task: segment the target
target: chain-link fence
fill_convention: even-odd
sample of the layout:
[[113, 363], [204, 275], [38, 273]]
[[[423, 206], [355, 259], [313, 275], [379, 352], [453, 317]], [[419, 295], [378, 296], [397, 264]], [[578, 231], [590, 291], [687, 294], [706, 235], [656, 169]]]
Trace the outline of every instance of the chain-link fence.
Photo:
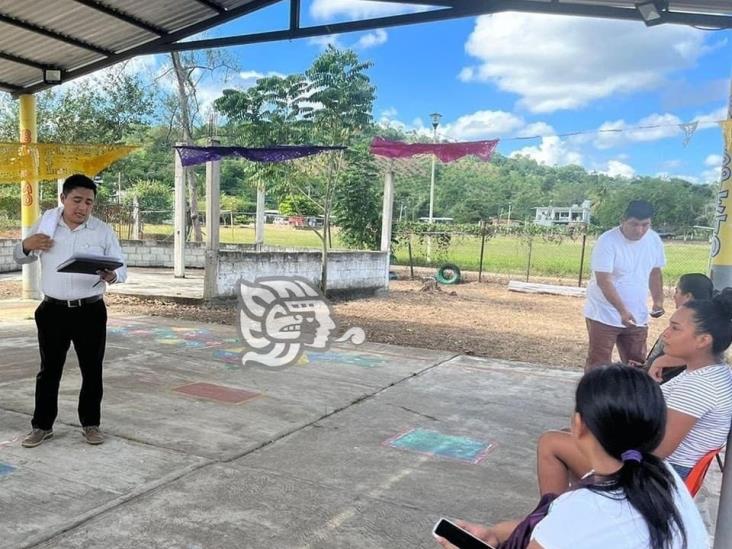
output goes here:
[[[495, 235], [433, 232], [427, 233], [401, 235], [395, 248], [395, 264], [403, 265], [439, 267], [447, 263], [454, 264], [463, 271], [475, 271], [481, 279], [496, 276], [531, 282], [547, 282], [585, 286], [590, 276], [590, 258], [597, 236], [577, 233], [560, 237], [556, 235], [546, 238], [539, 235], [501, 234]], [[692, 272], [708, 273], [710, 243], [706, 241], [665, 240], [664, 244], [667, 262], [664, 272], [665, 284], [674, 284], [682, 274]]]

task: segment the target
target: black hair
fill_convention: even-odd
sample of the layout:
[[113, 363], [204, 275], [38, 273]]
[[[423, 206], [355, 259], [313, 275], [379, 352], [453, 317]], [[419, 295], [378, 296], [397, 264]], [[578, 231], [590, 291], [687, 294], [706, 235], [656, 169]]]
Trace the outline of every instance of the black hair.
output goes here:
[[653, 205], [647, 201], [643, 200], [634, 200], [629, 202], [629, 203], [624, 213], [623, 219], [628, 219], [632, 218], [640, 220], [650, 219], [654, 216], [655, 212]]
[[691, 294], [693, 299], [700, 300], [710, 300], [714, 294], [714, 290], [713, 283], [710, 278], [703, 274], [699, 273], [688, 273], [681, 276], [678, 281], [677, 286], [682, 294]]
[[722, 353], [732, 344], [732, 288], [725, 288], [719, 293], [707, 300], [694, 300], [687, 302], [683, 306], [690, 309], [694, 312], [694, 322], [699, 334], [709, 334], [712, 338], [712, 351], [714, 355], [721, 358]]
[[75, 174], [70, 176], [64, 181], [62, 191], [64, 195], [68, 195], [73, 189], [78, 187], [87, 188], [93, 190], [95, 197], [97, 193], [97, 186], [92, 179], [82, 174]]
[[601, 482], [587, 483], [585, 488], [608, 497], [627, 500], [643, 518], [649, 531], [651, 549], [671, 549], [674, 539], [674, 532], [676, 527], [681, 534], [686, 548], [686, 534], [681, 517], [674, 500], [675, 485], [674, 478], [664, 463], [652, 453], [662, 441], [665, 431], [667, 410], [663, 395], [658, 384], [642, 370], [619, 364], [612, 364], [591, 370], [580, 380], [576, 392], [576, 411], [607, 454], [622, 462], [622, 453], [634, 449], [642, 454], [641, 460], [624, 460], [621, 468]]

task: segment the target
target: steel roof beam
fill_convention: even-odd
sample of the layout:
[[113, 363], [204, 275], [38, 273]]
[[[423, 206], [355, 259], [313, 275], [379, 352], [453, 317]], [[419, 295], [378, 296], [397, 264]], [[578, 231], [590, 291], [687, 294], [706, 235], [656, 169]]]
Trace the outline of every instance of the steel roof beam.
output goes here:
[[55, 32], [22, 20], [10, 17], [4, 14], [0, 13], [0, 22], [13, 26], [59, 41], [102, 55], [107, 56], [112, 55], [114, 52], [72, 37]]
[[162, 36], [168, 34], [167, 30], [143, 20], [125, 13], [115, 8], [106, 5], [96, 0], [72, 0], [75, 2], [110, 16], [158, 36]]
[[483, 7], [472, 7], [448, 8], [416, 13], [367, 19], [363, 20], [275, 31], [203, 40], [181, 42], [160, 46], [154, 49], [153, 53], [223, 47], [312, 37], [333, 34], [352, 32], [404, 25], [431, 22], [480, 15], [486, 12]]
[[300, 0], [290, 0], [290, 29], [296, 29], [300, 27], [300, 13], [301, 9]]
[[24, 65], [42, 70], [49, 68], [53, 68], [48, 66], [29, 59], [4, 52], [0, 51], [0, 59], [4, 59], [15, 63]]
[[[221, 15], [212, 17], [203, 21], [153, 40], [149, 43], [114, 54], [75, 70], [64, 71], [64, 82], [68, 81], [83, 75], [90, 74], [100, 69], [140, 55], [170, 51], [160, 46], [180, 40], [237, 18], [281, 2], [283, 0], [254, 0], [246, 4], [227, 11]], [[22, 88], [21, 91], [14, 91], [12, 95], [30, 94], [53, 86], [43, 82], [33, 85]]]
[[0, 82], [0, 89], [4, 89], [14, 94], [18, 94], [23, 93], [22, 88], [19, 86], [1, 81]]
[[211, 0], [195, 0], [195, 1], [220, 14], [226, 13], [226, 9], [220, 5]]

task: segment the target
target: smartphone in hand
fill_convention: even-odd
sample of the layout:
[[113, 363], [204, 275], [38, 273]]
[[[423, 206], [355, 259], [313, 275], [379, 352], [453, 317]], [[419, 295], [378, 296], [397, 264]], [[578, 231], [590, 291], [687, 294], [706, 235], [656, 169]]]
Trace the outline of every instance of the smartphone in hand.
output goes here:
[[445, 518], [441, 518], [436, 524], [433, 530], [433, 534], [440, 536], [459, 549], [496, 549]]

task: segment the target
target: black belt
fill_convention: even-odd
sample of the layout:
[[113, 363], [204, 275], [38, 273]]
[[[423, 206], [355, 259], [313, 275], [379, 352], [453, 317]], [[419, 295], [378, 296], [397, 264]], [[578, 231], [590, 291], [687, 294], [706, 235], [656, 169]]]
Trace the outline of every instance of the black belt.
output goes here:
[[44, 297], [43, 301], [54, 305], [61, 305], [65, 306], [69, 308], [76, 308], [81, 306], [95, 303], [99, 301], [103, 298], [103, 295], [98, 295], [85, 298], [73, 300], [61, 300], [57, 299], [47, 296]]

